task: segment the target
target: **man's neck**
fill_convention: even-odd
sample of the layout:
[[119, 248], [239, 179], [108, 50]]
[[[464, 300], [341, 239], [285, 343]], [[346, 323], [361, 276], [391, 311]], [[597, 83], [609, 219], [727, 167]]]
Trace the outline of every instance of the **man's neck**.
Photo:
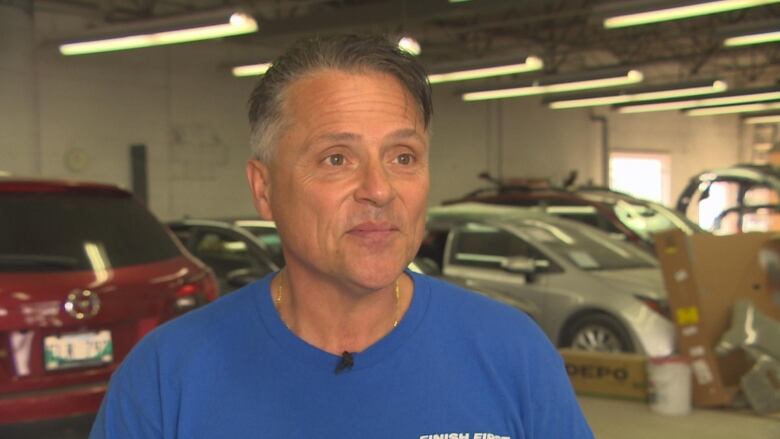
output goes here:
[[337, 355], [345, 351], [352, 352], [361, 352], [392, 331], [394, 324], [400, 320], [411, 302], [413, 286], [411, 279], [403, 274], [398, 277], [398, 296], [396, 296], [396, 282], [376, 290], [362, 290], [322, 280], [317, 281], [299, 271], [286, 268], [280, 275], [276, 276], [271, 284], [271, 294], [281, 318], [292, 332], [308, 343], [322, 350]]

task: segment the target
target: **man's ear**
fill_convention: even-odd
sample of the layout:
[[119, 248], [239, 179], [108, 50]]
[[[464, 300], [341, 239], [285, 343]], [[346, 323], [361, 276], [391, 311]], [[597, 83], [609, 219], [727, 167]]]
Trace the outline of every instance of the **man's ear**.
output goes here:
[[246, 167], [247, 176], [254, 204], [257, 211], [262, 218], [268, 220], [273, 220], [273, 216], [270, 203], [271, 181], [270, 171], [267, 165], [258, 160], [249, 160]]

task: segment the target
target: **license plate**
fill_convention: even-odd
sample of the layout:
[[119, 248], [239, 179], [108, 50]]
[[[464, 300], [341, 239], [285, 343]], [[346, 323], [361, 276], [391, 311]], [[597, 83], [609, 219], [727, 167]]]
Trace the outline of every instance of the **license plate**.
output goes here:
[[44, 353], [45, 369], [48, 371], [100, 365], [113, 362], [113, 348], [110, 330], [102, 330], [95, 332], [87, 332], [57, 335], [48, 336], [44, 338]]

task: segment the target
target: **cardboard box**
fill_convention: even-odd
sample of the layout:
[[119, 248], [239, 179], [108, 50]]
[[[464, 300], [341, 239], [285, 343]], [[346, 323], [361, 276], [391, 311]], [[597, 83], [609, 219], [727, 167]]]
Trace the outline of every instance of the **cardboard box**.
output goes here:
[[688, 236], [677, 229], [655, 235], [657, 255], [661, 264], [672, 317], [677, 328], [677, 344], [679, 353], [690, 358], [694, 381], [693, 396], [694, 405], [701, 407], [729, 406], [738, 390], [739, 379], [750, 368], [750, 362], [741, 350], [722, 357], [714, 355], [714, 348], [722, 335], [730, 326], [732, 304], [741, 297], [753, 300], [757, 308], [770, 317], [780, 318], [780, 300], [776, 303], [766, 275], [759, 263], [758, 255], [762, 248], [780, 247], [780, 235], [772, 233], [751, 233], [723, 236], [700, 234]]
[[584, 395], [597, 396], [646, 401], [648, 397], [646, 363], [647, 365], [647, 357], [636, 354], [594, 352], [561, 348], [560, 352], [564, 360], [567, 372], [576, 393]]

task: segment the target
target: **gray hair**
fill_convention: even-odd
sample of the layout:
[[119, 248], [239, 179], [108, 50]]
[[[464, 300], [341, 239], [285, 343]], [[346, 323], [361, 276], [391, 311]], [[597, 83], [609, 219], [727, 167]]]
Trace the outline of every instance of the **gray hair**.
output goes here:
[[420, 63], [410, 55], [400, 49], [386, 37], [375, 35], [333, 35], [305, 39], [296, 43], [274, 61], [272, 66], [256, 85], [250, 96], [248, 113], [251, 130], [250, 142], [254, 158], [266, 163], [272, 161], [278, 136], [287, 122], [283, 117], [283, 106], [285, 91], [293, 82], [311, 72], [323, 69], [332, 69], [354, 72], [374, 71], [392, 75], [399, 80], [415, 100], [426, 130], [429, 126], [432, 113], [431, 91], [426, 72]]

